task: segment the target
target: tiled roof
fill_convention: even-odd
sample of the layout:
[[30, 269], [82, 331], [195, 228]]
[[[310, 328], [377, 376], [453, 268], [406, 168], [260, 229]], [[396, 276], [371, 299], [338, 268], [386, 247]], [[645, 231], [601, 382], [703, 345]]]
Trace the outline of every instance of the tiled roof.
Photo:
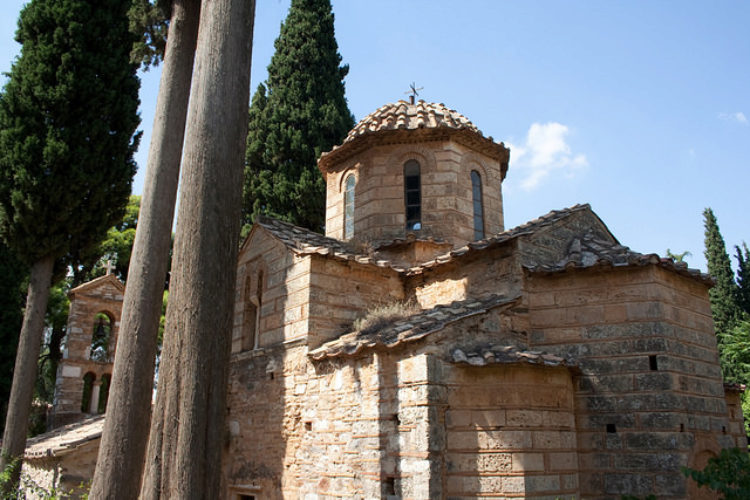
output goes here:
[[535, 351], [521, 350], [514, 346], [494, 346], [488, 345], [474, 348], [470, 350], [455, 348], [451, 353], [450, 361], [457, 364], [467, 364], [473, 366], [483, 366], [495, 364], [504, 364], [519, 363], [534, 364], [548, 366], [574, 366], [563, 358], [550, 354], [539, 351]]
[[677, 273], [703, 282], [711, 286], [714, 282], [710, 275], [703, 273], [699, 270], [689, 268], [685, 262], [676, 261], [671, 258], [663, 258], [656, 254], [643, 254], [636, 252], [625, 246], [619, 244], [597, 239], [592, 233], [588, 232], [581, 238], [574, 239], [569, 246], [567, 255], [558, 262], [551, 265], [526, 265], [527, 269], [533, 272], [543, 272], [552, 273], [581, 268], [608, 268], [615, 267], [656, 265]]
[[104, 421], [104, 415], [100, 415], [67, 425], [28, 440], [25, 452], [25, 459], [31, 459], [60, 456], [64, 455], [74, 450], [84, 444], [101, 437]]
[[[591, 210], [590, 204], [578, 204], [571, 207], [552, 211], [524, 224], [481, 240], [475, 241], [449, 251], [419, 265], [407, 268], [387, 259], [379, 259], [377, 249], [372, 254], [356, 249], [349, 244], [288, 223], [261, 216], [256, 222], [269, 231], [294, 252], [301, 255], [316, 254], [394, 270], [407, 275], [417, 275], [461, 257], [505, 244], [518, 237], [530, 236], [577, 213]], [[596, 239], [591, 231], [581, 238], [575, 239], [569, 247], [567, 256], [554, 264], [525, 263], [525, 267], [533, 272], [552, 273], [575, 269], [657, 265], [682, 275], [696, 279], [708, 285], [714, 284], [712, 278], [699, 270], [688, 268], [686, 264], [652, 254], [641, 254], [632, 250], [616, 241], [611, 242]], [[379, 247], [402, 243], [408, 239], [395, 239], [379, 242]]]
[[501, 161], [503, 170], [502, 175], [505, 176], [509, 154], [509, 150], [501, 143], [496, 143], [492, 137], [485, 137], [482, 133], [468, 118], [441, 103], [430, 103], [421, 100], [413, 104], [402, 100], [382, 106], [362, 119], [349, 133], [341, 145], [335, 147], [329, 152], [323, 152], [318, 164], [323, 170], [336, 158], [345, 159], [347, 152], [354, 153], [361, 149], [352, 146], [357, 143], [366, 148], [371, 143], [360, 140], [375, 137], [389, 137], [397, 142], [411, 142], [423, 140], [430, 134], [441, 133], [449, 133], [457, 137], [462, 137], [471, 145], [488, 155]]
[[554, 210], [540, 217], [514, 228], [484, 239], [468, 243], [468, 244], [439, 256], [418, 266], [413, 267], [407, 270], [409, 275], [419, 274], [428, 269], [444, 264], [453, 260], [454, 258], [504, 244], [511, 240], [520, 236], [531, 235], [548, 226], [555, 224], [564, 219], [580, 211], [591, 210], [589, 204], [579, 204], [572, 207], [559, 210]]
[[343, 143], [350, 142], [361, 136], [371, 133], [389, 130], [412, 130], [426, 128], [468, 129], [482, 136], [481, 131], [467, 118], [453, 109], [447, 108], [444, 104], [430, 103], [420, 100], [414, 104], [401, 100], [395, 103], [390, 103], [382, 106], [362, 119], [348, 134]]
[[293, 252], [299, 255], [319, 254], [341, 260], [353, 261], [358, 263], [393, 269], [399, 272], [404, 272], [405, 268], [396, 265], [388, 260], [379, 260], [362, 251], [358, 251], [345, 242], [316, 233], [307, 229], [274, 219], [261, 216], [255, 222], [271, 233]]
[[448, 325], [462, 319], [484, 313], [491, 309], [501, 306], [508, 306], [514, 303], [517, 299], [498, 295], [493, 295], [480, 299], [470, 299], [454, 302], [448, 305], [440, 305], [428, 310], [425, 310], [389, 325], [377, 331], [369, 333], [355, 332], [345, 334], [310, 352], [309, 356], [316, 360], [345, 356], [352, 356], [364, 349], [378, 347], [393, 348], [404, 343], [416, 341], [444, 328]]

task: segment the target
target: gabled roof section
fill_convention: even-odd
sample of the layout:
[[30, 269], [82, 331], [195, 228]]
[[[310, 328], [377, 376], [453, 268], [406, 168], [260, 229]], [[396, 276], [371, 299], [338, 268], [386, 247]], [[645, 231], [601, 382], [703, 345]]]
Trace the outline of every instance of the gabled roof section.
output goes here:
[[28, 440], [25, 452], [25, 459], [33, 459], [62, 456], [85, 444], [101, 437], [105, 415], [100, 415], [61, 427]]
[[581, 204], [560, 210], [554, 210], [538, 218], [516, 227], [487, 238], [469, 243], [462, 247], [450, 251], [432, 260], [411, 268], [406, 273], [410, 275], [419, 274], [427, 270], [452, 261], [457, 258], [506, 244], [515, 239], [524, 236], [530, 236], [542, 231], [546, 228], [554, 225], [575, 214], [586, 211], [593, 213], [589, 204]]
[[125, 287], [123, 283], [113, 274], [109, 274], [94, 279], [88, 282], [82, 284], [72, 290], [67, 294], [72, 298], [77, 293], [90, 292], [98, 288], [108, 285], [114, 286], [119, 292], [124, 293]]
[[518, 301], [518, 297], [509, 298], [501, 295], [492, 295], [487, 297], [454, 302], [448, 305], [439, 305], [429, 310], [425, 310], [373, 332], [368, 333], [358, 332], [347, 333], [336, 339], [328, 342], [307, 354], [314, 360], [356, 355], [364, 350], [372, 348], [385, 348], [390, 349], [406, 343], [417, 341], [460, 320], [481, 314], [498, 307], [509, 307]]
[[[267, 217], [261, 216], [256, 219], [256, 226], [265, 230], [281, 242], [296, 255], [310, 255], [315, 254], [345, 261], [351, 261], [366, 265], [372, 265], [383, 268], [391, 268], [398, 272], [404, 272], [405, 268], [398, 266], [387, 260], [379, 260], [348, 243], [316, 233], [307, 229], [285, 222]], [[255, 227], [251, 233], [255, 231]], [[249, 234], [247, 242], [250, 238]]]
[[588, 231], [583, 237], [574, 239], [569, 246], [564, 257], [557, 262], [549, 264], [543, 263], [525, 266], [530, 272], [553, 273], [562, 272], [573, 269], [594, 268], [604, 268], [657, 265], [663, 268], [700, 281], [709, 286], [714, 284], [712, 277], [696, 269], [689, 268], [685, 262], [680, 262], [670, 258], [663, 258], [656, 254], [642, 254], [634, 251], [616, 242], [603, 241]]
[[502, 143], [496, 143], [492, 137], [485, 137], [479, 129], [466, 117], [441, 103], [429, 103], [421, 100], [414, 104], [401, 100], [395, 103], [386, 104], [364, 118], [349, 132], [342, 145], [336, 146], [329, 152], [322, 154], [319, 163], [319, 168], [324, 171], [333, 163], [344, 159], [376, 143], [392, 143], [411, 142], [452, 137], [468, 146], [501, 162], [503, 179], [507, 170], [509, 151]]

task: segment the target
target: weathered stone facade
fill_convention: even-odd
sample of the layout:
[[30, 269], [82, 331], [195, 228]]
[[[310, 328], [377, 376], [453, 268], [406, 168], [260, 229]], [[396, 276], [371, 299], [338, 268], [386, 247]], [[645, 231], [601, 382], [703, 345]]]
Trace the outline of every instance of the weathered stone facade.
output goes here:
[[[711, 278], [672, 260], [634, 252], [620, 244], [587, 204], [556, 211], [516, 228], [504, 231], [501, 185], [508, 167], [509, 149], [484, 136], [465, 117], [439, 104], [401, 102], [384, 106], [358, 124], [341, 146], [322, 156], [319, 164], [328, 186], [326, 237], [267, 217], [257, 220], [238, 257], [222, 491], [219, 495], [234, 500], [292, 498], [540, 498], [618, 499], [624, 494], [668, 499], [709, 498], [679, 472], [682, 466], [701, 467], [724, 447], [746, 446], [738, 388], [723, 386], [708, 298]], [[352, 324], [380, 305], [403, 303], [401, 315], [356, 330]], [[90, 311], [103, 309], [92, 295]]]
[[113, 275], [109, 274], [79, 286], [69, 292], [70, 304], [69, 317], [62, 361], [59, 365], [57, 375], [53, 410], [48, 427], [56, 427], [78, 421], [87, 415], [101, 413], [105, 408], [109, 381], [111, 377], [124, 291], [124, 285]]

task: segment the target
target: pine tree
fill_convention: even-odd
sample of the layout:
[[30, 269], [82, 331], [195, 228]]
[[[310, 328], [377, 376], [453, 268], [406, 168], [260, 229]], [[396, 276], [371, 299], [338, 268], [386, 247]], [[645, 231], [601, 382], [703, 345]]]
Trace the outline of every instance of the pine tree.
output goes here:
[[137, 115], [139, 82], [135, 65], [129, 62], [129, 52], [134, 40], [128, 29], [127, 13], [130, 0], [32, 0], [21, 12], [16, 39], [22, 46], [21, 55], [14, 63], [0, 103], [0, 234], [14, 251], [31, 267], [25, 314], [20, 336], [0, 461], [0, 469], [23, 452], [45, 313], [55, 262], [71, 262], [100, 242], [108, 229], [123, 216], [136, 166], [133, 157], [140, 135], [133, 135], [140, 120]]
[[736, 257], [738, 264], [737, 274], [738, 298], [738, 305], [746, 315], [750, 315], [750, 250], [744, 241], [742, 247], [735, 245]]
[[715, 215], [709, 207], [703, 211], [705, 231], [705, 254], [709, 273], [716, 282], [715, 286], [709, 291], [712, 313], [717, 333], [725, 334], [735, 326], [738, 318], [737, 295], [737, 286], [734, 279], [730, 261]]
[[247, 142], [243, 210], [244, 223], [250, 223], [259, 214], [268, 214], [317, 231], [322, 230], [325, 216], [325, 183], [315, 163], [321, 153], [341, 143], [354, 124], [354, 119], [347, 105], [343, 80], [348, 72], [348, 65], [341, 66], [341, 60], [334, 34], [334, 18], [329, 0], [292, 0], [290, 9], [275, 45], [276, 51], [268, 68], [268, 78], [265, 86], [261, 85], [253, 98], [250, 110], [250, 131]]

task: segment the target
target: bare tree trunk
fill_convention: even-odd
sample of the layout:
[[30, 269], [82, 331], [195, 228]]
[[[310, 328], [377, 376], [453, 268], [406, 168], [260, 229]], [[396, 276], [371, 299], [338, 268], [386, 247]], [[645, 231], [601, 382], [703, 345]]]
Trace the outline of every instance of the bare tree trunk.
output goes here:
[[0, 472], [18, 458], [10, 481], [5, 486], [5, 493], [9, 492], [18, 481], [22, 457], [25, 450], [29, 416], [31, 407], [44, 326], [44, 320], [50, 292], [54, 261], [53, 257], [49, 255], [32, 264], [25, 312], [17, 352], [2, 444], [2, 452], [0, 456]]
[[130, 500], [138, 497], [147, 445], [159, 321], [171, 240], [171, 229], [175, 204], [200, 12], [200, 0], [173, 0], [172, 13], [148, 161], [148, 168], [124, 300], [120, 331], [106, 417], [91, 492], [91, 498]]
[[244, 146], [246, 138], [254, 6], [255, 0], [203, 0], [183, 162], [182, 190], [174, 252], [166, 327], [157, 401], [152, 421], [145, 475], [141, 493], [142, 498], [206, 499], [219, 497], [222, 443], [225, 430], [226, 398], [240, 217]]

